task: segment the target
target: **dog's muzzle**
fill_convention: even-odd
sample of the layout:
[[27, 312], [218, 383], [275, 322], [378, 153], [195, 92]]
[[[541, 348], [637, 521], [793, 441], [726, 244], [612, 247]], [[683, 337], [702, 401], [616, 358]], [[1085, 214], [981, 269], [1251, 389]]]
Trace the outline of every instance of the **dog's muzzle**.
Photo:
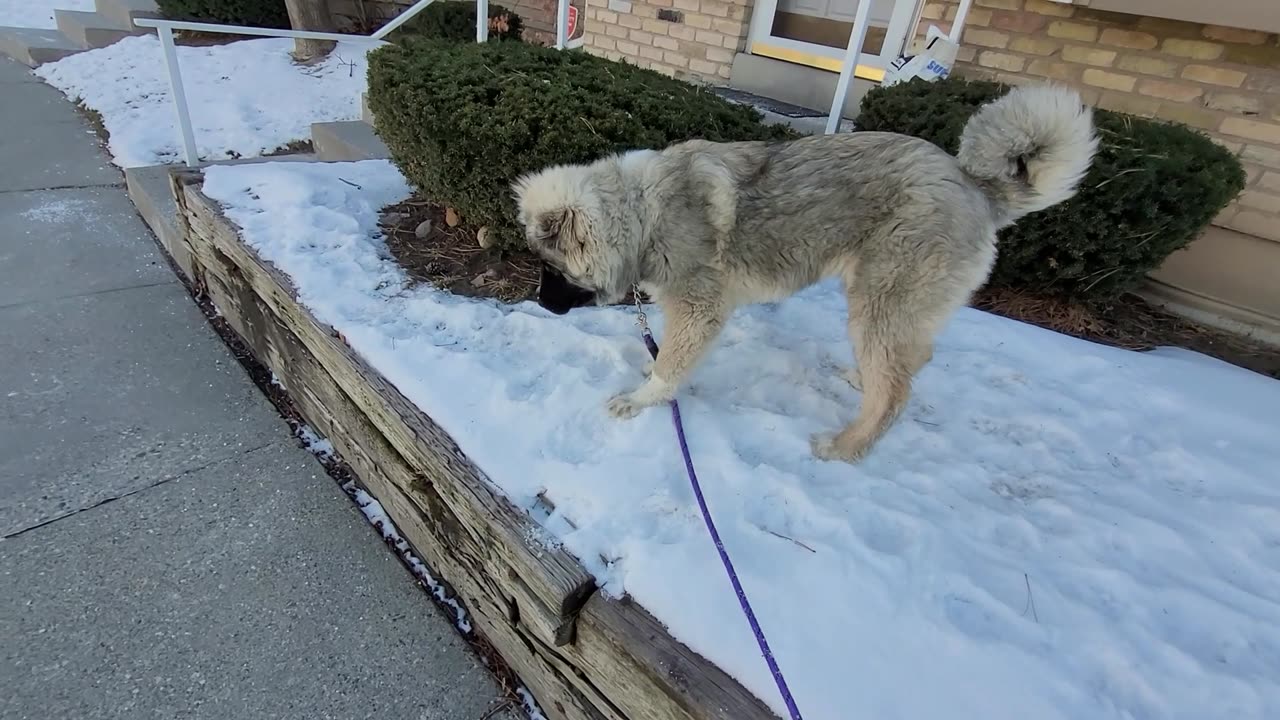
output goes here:
[[572, 284], [562, 273], [543, 262], [537, 300], [539, 305], [557, 315], [563, 315], [575, 308], [591, 304], [595, 301], [595, 292]]

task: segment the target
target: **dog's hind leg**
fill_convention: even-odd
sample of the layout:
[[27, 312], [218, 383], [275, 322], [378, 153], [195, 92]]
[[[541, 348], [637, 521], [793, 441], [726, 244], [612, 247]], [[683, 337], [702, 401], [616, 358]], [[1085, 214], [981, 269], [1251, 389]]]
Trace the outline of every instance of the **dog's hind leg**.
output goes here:
[[[858, 299], [853, 291], [851, 282], [846, 282], [846, 297], [848, 305], [848, 331], [850, 342], [854, 349], [855, 366], [844, 370], [840, 375], [856, 390], [863, 391], [861, 363], [858, 357], [858, 347], [863, 344], [859, 339], [865, 328], [865, 308], [858, 308]], [[922, 332], [929, 337], [922, 350], [908, 354], [910, 358], [911, 375], [913, 376], [926, 364], [931, 360], [933, 355], [932, 336], [939, 322], [934, 322]]]
[[952, 303], [948, 297], [935, 295], [925, 286], [905, 284], [918, 290], [904, 291], [901, 284], [906, 278], [896, 278], [897, 282], [884, 287], [869, 287], [867, 282], [851, 283], [846, 292], [849, 305], [849, 332], [858, 366], [844, 375], [850, 382], [861, 381], [862, 401], [858, 417], [840, 432], [833, 435], [816, 435], [811, 442], [814, 454], [823, 459], [855, 461], [865, 454], [884, 433], [906, 406], [913, 376], [932, 358], [934, 335], [950, 312]]
[[909, 396], [912, 377], [915, 367], [928, 357], [928, 340], [923, 338], [897, 338], [879, 328], [871, 327], [859, 333], [856, 341], [857, 371], [862, 383], [862, 401], [858, 417], [836, 435], [816, 435], [812, 442], [814, 454], [823, 459], [853, 462], [863, 456], [891, 425], [906, 405]]
[[683, 299], [662, 304], [668, 330], [661, 349], [645, 382], [633, 391], [615, 396], [608, 404], [609, 413], [618, 418], [634, 418], [643, 408], [668, 402], [673, 398], [688, 374], [711, 346], [723, 328], [729, 314], [728, 309], [720, 302], [701, 302]]
[[[846, 369], [841, 376], [856, 390], [861, 391], [863, 390], [860, 367], [856, 365], [854, 367]], [[931, 343], [929, 349], [923, 356], [917, 356], [914, 364], [915, 368], [912, 373], [913, 377], [925, 365], [931, 360], [933, 355]]]

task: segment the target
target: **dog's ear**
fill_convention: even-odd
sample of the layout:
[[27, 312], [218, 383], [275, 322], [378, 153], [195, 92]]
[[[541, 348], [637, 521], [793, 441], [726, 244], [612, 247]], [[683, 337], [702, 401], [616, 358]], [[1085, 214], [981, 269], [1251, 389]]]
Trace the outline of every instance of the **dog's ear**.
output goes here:
[[574, 208], [567, 207], [540, 214], [537, 220], [537, 235], [541, 242], [565, 252], [579, 250], [585, 246], [586, 236], [582, 213]]

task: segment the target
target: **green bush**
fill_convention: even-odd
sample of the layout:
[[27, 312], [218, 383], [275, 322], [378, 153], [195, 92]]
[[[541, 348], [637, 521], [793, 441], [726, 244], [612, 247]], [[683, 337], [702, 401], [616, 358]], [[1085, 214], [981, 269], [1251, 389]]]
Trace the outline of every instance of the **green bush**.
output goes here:
[[779, 139], [792, 136], [787, 128], [763, 126], [755, 110], [730, 103], [704, 89], [647, 70], [578, 52], [559, 51], [523, 43], [461, 43], [413, 38], [378, 49], [370, 55], [369, 100], [378, 132], [404, 175], [430, 199], [457, 209], [467, 222], [488, 227], [490, 235], [504, 249], [523, 245], [509, 184], [522, 174], [554, 164], [592, 161], [609, 153], [641, 148], [660, 148], [692, 137], [718, 141]]
[[[1000, 252], [990, 283], [1082, 299], [1107, 300], [1134, 288], [1172, 252], [1187, 245], [1243, 188], [1246, 177], [1236, 157], [1201, 133], [1185, 127], [1097, 109], [1094, 117], [1101, 141], [1098, 154], [1077, 195], [1069, 201], [1027, 217], [1001, 232]], [[963, 126], [978, 107], [1004, 94], [1010, 88], [993, 83], [952, 78], [932, 83], [920, 80], [871, 91], [863, 101], [856, 124], [859, 130], [897, 132], [924, 138], [955, 154]]]
[[251, 27], [290, 28], [290, 22], [284, 0], [156, 0], [159, 8], [164, 17], [171, 19], [200, 21]]
[[[476, 27], [476, 3], [450, 0], [434, 2], [400, 28], [393, 32], [393, 36], [402, 38], [419, 36], [474, 43]], [[490, 21], [489, 40], [521, 40], [523, 25], [521, 17], [501, 5], [490, 4], [488, 8]]]

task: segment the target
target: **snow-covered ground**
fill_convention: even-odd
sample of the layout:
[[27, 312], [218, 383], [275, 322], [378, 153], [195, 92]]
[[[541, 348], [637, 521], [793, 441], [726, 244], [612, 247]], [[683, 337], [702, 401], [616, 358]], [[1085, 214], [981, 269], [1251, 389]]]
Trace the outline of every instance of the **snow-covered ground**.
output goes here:
[[79, 11], [94, 11], [94, 0], [0, 0], [0, 26], [51, 29], [56, 27], [54, 9]]
[[[200, 157], [206, 160], [261, 156], [296, 141], [311, 140], [311, 123], [357, 119], [360, 115], [360, 96], [366, 88], [366, 53], [376, 45], [369, 43], [343, 43], [322, 63], [308, 67], [291, 62], [292, 39], [259, 39], [218, 46], [176, 48]], [[109, 149], [117, 166], [132, 167], [182, 161], [182, 149], [171, 93], [158, 39], [151, 35], [127, 38], [109, 47], [85, 52], [40, 67], [34, 72], [72, 99], [78, 99], [101, 114], [110, 138]]]
[[[722, 534], [801, 708], [809, 720], [959, 718], [1005, 719], [1277, 718], [1280, 710], [1280, 383], [1191, 353], [1170, 350], [1139, 354], [1088, 343], [966, 309], [948, 325], [903, 417], [862, 464], [819, 463], [809, 455], [809, 434], [836, 427], [853, 416], [859, 396], [836, 373], [849, 359], [841, 294], [825, 284], [784, 302], [741, 310], [680, 399], [692, 452]], [[533, 511], [542, 492], [556, 505], [542, 521], [614, 594], [629, 593], [670, 627], [674, 635], [731, 673], [778, 711], [782, 705], [697, 514], [665, 409], [652, 409], [629, 423], [610, 419], [603, 408], [609, 395], [638, 381], [647, 356], [628, 308], [584, 309], [557, 318], [530, 304], [511, 307], [408, 286], [376, 231], [377, 210], [409, 193], [404, 180], [388, 162], [273, 164], [209, 168], [204, 192], [223, 203], [250, 245], [295, 280], [303, 302], [439, 423], [514, 502]]]

